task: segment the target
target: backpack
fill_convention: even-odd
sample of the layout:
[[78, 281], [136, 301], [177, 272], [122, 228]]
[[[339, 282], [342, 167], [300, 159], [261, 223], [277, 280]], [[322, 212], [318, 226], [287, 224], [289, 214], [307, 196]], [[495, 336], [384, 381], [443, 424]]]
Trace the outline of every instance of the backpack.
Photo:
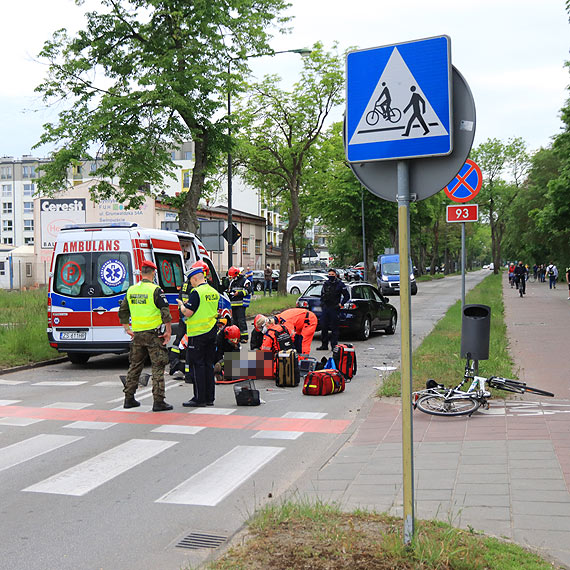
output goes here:
[[346, 343], [348, 344], [337, 344], [332, 351], [333, 359], [337, 369], [341, 372], [347, 381], [350, 381], [357, 371], [357, 360], [354, 345]]
[[278, 332], [276, 331], [275, 339], [277, 343], [279, 351], [285, 351], [294, 349], [294, 344], [290, 334], [287, 328], [283, 325], [279, 325], [281, 330]]
[[337, 370], [328, 369], [317, 371], [309, 372], [305, 378], [305, 379], [302, 391], [304, 395], [326, 395], [339, 393], [345, 391], [345, 377]]

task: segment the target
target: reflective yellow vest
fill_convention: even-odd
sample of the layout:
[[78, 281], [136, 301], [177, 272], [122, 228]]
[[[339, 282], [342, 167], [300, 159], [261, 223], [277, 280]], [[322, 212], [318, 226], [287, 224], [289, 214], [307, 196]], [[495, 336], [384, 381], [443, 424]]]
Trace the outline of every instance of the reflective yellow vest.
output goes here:
[[154, 329], [158, 327], [162, 324], [161, 312], [154, 302], [154, 295], [155, 291], [158, 287], [157, 285], [148, 281], [142, 281], [128, 288], [126, 296], [129, 306], [131, 318], [131, 325], [134, 332], [145, 331]]
[[210, 331], [215, 325], [218, 310], [219, 294], [213, 287], [205, 283], [193, 289], [198, 293], [200, 300], [198, 308], [186, 321], [187, 333], [189, 337], [200, 335]]

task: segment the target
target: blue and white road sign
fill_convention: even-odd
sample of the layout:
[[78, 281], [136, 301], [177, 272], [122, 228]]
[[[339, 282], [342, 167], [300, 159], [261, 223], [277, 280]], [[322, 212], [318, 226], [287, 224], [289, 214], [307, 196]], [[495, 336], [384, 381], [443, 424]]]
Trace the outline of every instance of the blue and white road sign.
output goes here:
[[347, 68], [346, 153], [349, 162], [361, 162], [447, 155], [452, 152], [453, 142], [452, 131], [451, 68], [451, 42], [448, 35], [352, 52], [347, 55], [346, 64]]

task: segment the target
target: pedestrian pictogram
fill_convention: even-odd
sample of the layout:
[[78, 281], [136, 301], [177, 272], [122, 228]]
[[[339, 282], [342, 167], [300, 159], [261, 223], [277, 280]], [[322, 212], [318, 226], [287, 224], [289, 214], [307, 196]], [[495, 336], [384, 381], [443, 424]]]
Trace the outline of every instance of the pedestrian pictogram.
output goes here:
[[480, 168], [474, 161], [467, 159], [464, 165], [454, 179], [448, 185], [444, 190], [447, 196], [452, 200], [459, 203], [467, 202], [474, 198], [479, 192], [482, 186], [482, 174]]
[[352, 162], [445, 155], [452, 151], [451, 114], [452, 108], [450, 90], [451, 76], [450, 41], [447, 35], [408, 43], [352, 52], [347, 57], [347, 159]]

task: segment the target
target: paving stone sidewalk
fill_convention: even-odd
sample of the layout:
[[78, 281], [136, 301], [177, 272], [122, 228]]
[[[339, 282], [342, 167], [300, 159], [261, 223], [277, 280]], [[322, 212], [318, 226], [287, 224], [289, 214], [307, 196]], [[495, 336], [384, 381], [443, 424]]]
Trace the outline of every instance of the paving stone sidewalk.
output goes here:
[[[457, 526], [479, 530], [533, 547], [570, 569], [570, 377], [568, 359], [570, 344], [568, 330], [570, 311], [567, 288], [561, 283], [556, 290], [549, 290], [548, 284], [528, 283], [526, 298], [521, 298], [504, 280], [505, 313], [511, 353], [519, 369], [518, 376], [529, 384], [554, 392], [555, 399], [526, 395], [515, 400], [493, 401], [488, 411], [475, 413], [471, 418], [442, 418], [414, 412], [414, 465], [416, 518], [438, 518]], [[359, 507], [402, 516], [401, 406], [398, 400], [377, 400], [362, 412], [359, 427], [333, 457], [326, 461], [298, 491], [301, 496], [339, 502], [346, 511]]]

